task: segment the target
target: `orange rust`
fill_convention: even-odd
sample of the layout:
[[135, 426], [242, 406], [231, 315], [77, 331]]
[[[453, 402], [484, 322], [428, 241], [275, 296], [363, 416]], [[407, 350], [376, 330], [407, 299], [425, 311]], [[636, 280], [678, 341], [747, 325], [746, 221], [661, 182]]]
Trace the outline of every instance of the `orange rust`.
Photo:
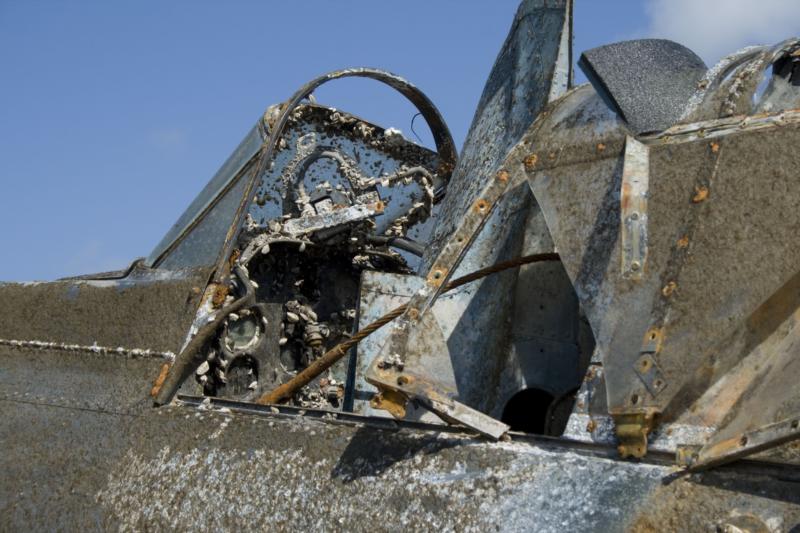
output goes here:
[[662, 289], [662, 295], [666, 297], [670, 297], [677, 288], [677, 283], [673, 281], [671, 281], [665, 285]]
[[484, 212], [488, 209], [489, 205], [489, 203], [484, 199], [478, 199], [474, 204], [474, 209], [479, 212]]
[[445, 268], [435, 266], [431, 271], [427, 278], [428, 284], [439, 287], [442, 284], [446, 277], [448, 270]]
[[692, 199], [692, 203], [698, 203], [702, 202], [707, 199], [709, 195], [709, 191], [707, 187], [703, 186], [696, 187], [695, 188], [695, 194]]
[[385, 204], [381, 201], [379, 201], [374, 204], [374, 208], [377, 213], [383, 213], [385, 208]]
[[531, 170], [536, 166], [538, 159], [538, 155], [536, 154], [529, 154], [524, 160], [524, 165], [526, 169], [527, 170]]
[[241, 254], [240, 250], [236, 249], [234, 249], [231, 254], [229, 261], [229, 264], [232, 269], [235, 266], [237, 261]]
[[606, 149], [606, 145], [603, 143], [598, 143], [596, 147], [597, 151], [600, 152], [604, 151]]
[[220, 307], [224, 304], [225, 300], [228, 295], [229, 291], [229, 287], [225, 284], [219, 284], [214, 286], [211, 302], [213, 307], [216, 308]]
[[590, 433], [594, 432], [597, 426], [597, 424], [595, 420], [594, 419], [590, 419], [586, 427], [586, 431]]
[[413, 320], [417, 320], [419, 316], [419, 311], [415, 308], [411, 308], [409, 309], [408, 310], [408, 314], [409, 318]]
[[719, 151], [719, 144], [716, 142], [712, 142], [711, 141], [710, 146], [712, 153], [718, 153]]
[[372, 408], [380, 410], [385, 410], [390, 413], [393, 417], [400, 419], [404, 418], [406, 413], [405, 407], [408, 400], [401, 393], [391, 390], [385, 389], [382, 390], [371, 399], [370, 404]]
[[496, 179], [499, 181], [503, 182], [507, 182], [509, 178], [509, 173], [505, 170], [503, 169], [497, 172]]
[[684, 248], [688, 247], [689, 243], [689, 236], [687, 235], [683, 235], [677, 242], [677, 246], [680, 248]]
[[159, 375], [158, 375], [150, 392], [150, 395], [155, 398], [158, 394], [168, 374], [171, 367], [171, 363], [164, 363], [161, 368]]
[[629, 208], [631, 201], [631, 191], [632, 187], [630, 183], [626, 182], [623, 182], [621, 190], [620, 203], [620, 208], [624, 214]]
[[[663, 328], [658, 328], [654, 327], [647, 330], [644, 339], [643, 344], [647, 345], [654, 342], [656, 346], [655, 345], [656, 354], [661, 350], [661, 346], [664, 338], [664, 332]], [[673, 289], [678, 285], [674, 285]]]

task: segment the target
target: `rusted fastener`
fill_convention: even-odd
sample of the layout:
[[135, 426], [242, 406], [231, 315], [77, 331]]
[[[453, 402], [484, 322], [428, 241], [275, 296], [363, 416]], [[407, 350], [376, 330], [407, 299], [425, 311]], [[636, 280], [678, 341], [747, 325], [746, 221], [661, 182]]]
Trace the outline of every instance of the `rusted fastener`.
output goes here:
[[695, 193], [692, 199], [692, 203], [698, 203], [702, 202], [708, 198], [709, 194], [709, 189], [704, 186], [695, 186]]

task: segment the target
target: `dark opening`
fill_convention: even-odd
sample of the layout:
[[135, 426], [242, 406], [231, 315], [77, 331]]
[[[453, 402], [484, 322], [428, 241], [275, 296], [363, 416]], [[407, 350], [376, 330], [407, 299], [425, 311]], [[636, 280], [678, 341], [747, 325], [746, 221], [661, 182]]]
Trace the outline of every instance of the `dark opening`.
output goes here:
[[510, 426], [511, 430], [537, 434], [544, 434], [548, 415], [548, 409], [555, 398], [549, 393], [541, 389], [531, 388], [520, 391], [507, 402], [502, 415], [502, 421]]

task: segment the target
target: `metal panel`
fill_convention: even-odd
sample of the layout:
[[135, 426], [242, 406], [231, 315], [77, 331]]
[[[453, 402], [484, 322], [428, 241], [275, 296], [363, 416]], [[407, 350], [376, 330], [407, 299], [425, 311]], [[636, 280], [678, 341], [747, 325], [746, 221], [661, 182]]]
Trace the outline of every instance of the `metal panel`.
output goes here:
[[[528, 167], [534, 193], [544, 212], [550, 231], [593, 327], [604, 366], [610, 414], [662, 412], [661, 422], [674, 421], [709, 387], [752, 349], [740, 343], [757, 308], [796, 273], [800, 253], [788, 245], [800, 224], [796, 207], [800, 193], [794, 171], [800, 164], [794, 147], [800, 134], [796, 111], [770, 116], [739, 117], [677, 126], [657, 136], [638, 139], [650, 146], [649, 164], [647, 262], [640, 282], [621, 276], [621, 210], [626, 204], [620, 196], [625, 130], [588, 88], [579, 88], [551, 111], [520, 146], [520, 158], [536, 162]], [[558, 154], [551, 161], [541, 157], [548, 153]]]
[[245, 172], [232, 186], [196, 223], [182, 238], [158, 263], [159, 268], [171, 270], [202, 267], [211, 268], [215, 263], [222, 248], [224, 240], [232, 222], [235, 210], [242, 198], [247, 180]]
[[154, 266], [158, 260], [205, 212], [221, 193], [228, 188], [230, 184], [260, 149], [266, 132], [266, 126], [262, 119], [256, 123], [221, 167], [150, 254], [146, 261], [147, 266]]
[[189, 328], [207, 279], [207, 272], [197, 271], [174, 272], [160, 270], [140, 269], [126, 278], [114, 280], [79, 280], [42, 283], [12, 283], [0, 284], [0, 339], [8, 340], [54, 342], [61, 344], [162, 351], [178, 352]]
[[[511, 29], [486, 84], [459, 162], [448, 186], [448, 194], [443, 203], [440, 220], [421, 266], [429, 286], [409, 306], [422, 317], [419, 323], [407, 316], [398, 320], [384, 350], [384, 357], [399, 355], [418, 384], [422, 375], [432, 388], [441, 387], [441, 394], [456, 397], [470, 407], [484, 412], [496, 409], [495, 396], [486, 394], [487, 389], [496, 387], [508, 347], [508, 322], [513, 300], [499, 300], [492, 295], [513, 293], [515, 273], [500, 274], [478, 282], [461, 294], [460, 302], [450, 309], [462, 332], [448, 336], [447, 347], [427, 345], [431, 336], [424, 328], [436, 329], [436, 325], [425, 317], [425, 312], [438, 295], [438, 289], [452, 275], [462, 274], [517, 255], [522, 243], [522, 230], [530, 203], [530, 194], [501, 168], [507, 152], [519, 139], [549, 99], [559, 96], [570, 55], [561, 46], [571, 47], [571, 39], [563, 39], [564, 33], [571, 35], [571, 2], [526, 1], [520, 6]], [[440, 382], [424, 369], [438, 366], [452, 358], [452, 366], [470, 368], [470, 379], [451, 383]], [[383, 384], [396, 386], [397, 377], [386, 375]], [[500, 186], [510, 179], [509, 190], [503, 197]], [[372, 381], [380, 380], [376, 367], [370, 371]], [[480, 418], [474, 411], [468, 416]]]
[[746, 465], [700, 476], [673, 477], [673, 469], [661, 461], [632, 463], [611, 460], [606, 450], [539, 441], [488, 444], [454, 432], [374, 425], [367, 418], [341, 422], [272, 414], [269, 407], [246, 406], [242, 411], [233, 404], [167, 407], [134, 416], [6, 399], [0, 401], [6, 429], [16, 437], [5, 441], [0, 466], [5, 476], [0, 488], [0, 529], [74, 530], [248, 530], [269, 527], [280, 530], [360, 530], [378, 524], [388, 530], [521, 531], [534, 527], [540, 531], [589, 530], [609, 531], [673, 529], [684, 530], [722, 528], [744, 513], [775, 530], [789, 530], [800, 522], [800, 495], [796, 489], [797, 473], [789, 468], [778, 472]]

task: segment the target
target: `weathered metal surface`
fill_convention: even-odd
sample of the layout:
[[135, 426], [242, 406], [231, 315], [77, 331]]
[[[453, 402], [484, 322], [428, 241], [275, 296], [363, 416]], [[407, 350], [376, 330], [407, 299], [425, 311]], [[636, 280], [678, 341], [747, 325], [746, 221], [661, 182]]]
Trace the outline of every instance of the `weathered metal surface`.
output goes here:
[[97, 345], [114, 349], [118, 347], [176, 353], [180, 350], [206, 282], [206, 273], [199, 271], [175, 272], [142, 268], [124, 279], [108, 280], [82, 280], [34, 283], [0, 283], [0, 338], [7, 340], [51, 342], [89, 346]]
[[[268, 132], [268, 127], [263, 118], [257, 122], [222, 166], [150, 254], [146, 261], [147, 266], [156, 266], [165, 253], [175, 247], [184, 235], [191, 230], [198, 221], [215, 205], [218, 200], [231, 186], [251, 160], [258, 152]], [[210, 261], [216, 260], [216, 255]]]
[[[423, 283], [422, 277], [370, 271], [362, 272], [358, 313], [358, 329], [361, 329], [386, 313], [408, 302], [412, 296], [418, 292]], [[387, 412], [371, 408], [369, 402], [379, 390], [364, 379], [368, 369], [378, 355], [392, 328], [384, 327], [363, 340], [351, 354], [350, 371], [353, 375], [353, 382], [346, 394], [353, 396], [353, 412], [371, 416], [389, 416]], [[440, 419], [420, 406], [409, 404], [407, 408], [406, 420], [423, 420], [433, 423], [441, 423]], [[442, 368], [437, 369], [435, 375], [445, 382], [455, 382], [456, 377], [447, 377], [461, 368], [447, 365]], [[438, 299], [439, 307], [446, 306], [453, 296], [445, 294]], [[433, 309], [434, 316], [438, 318], [440, 314], [435, 305]]]
[[621, 237], [622, 275], [629, 279], [636, 280], [641, 279], [642, 273], [646, 267], [647, 247], [647, 202], [649, 182], [649, 148], [632, 137], [627, 137], [626, 142], [625, 154], [623, 163], [622, 184], [620, 193]]
[[488, 181], [469, 213], [464, 216], [451, 238], [434, 261], [422, 288], [409, 300], [407, 310], [395, 321], [378, 358], [374, 360], [366, 375], [366, 379], [381, 390], [398, 392], [407, 398], [422, 402], [425, 406], [445, 419], [459, 422], [494, 438], [499, 438], [509, 427], [452, 399], [457, 393], [450, 384], [441, 382], [430, 374], [431, 363], [425, 360], [441, 357], [438, 349], [430, 344], [433, 338], [422, 324], [427, 322], [434, 331], [437, 327], [432, 320], [430, 309], [457, 267], [466, 251], [484, 225], [496, 203], [509, 185], [510, 177], [506, 171], [500, 169], [492, 180]]
[[537, 530], [541, 531], [590, 530], [619, 531], [657, 526], [684, 531], [717, 526], [739, 513], [751, 513], [776, 530], [789, 529], [800, 521], [800, 497], [791, 470], [779, 476], [743, 467], [672, 479], [672, 469], [657, 463], [622, 463], [608, 458], [602, 451], [577, 448], [546, 442], [488, 444], [454, 433], [372, 427], [369, 421], [343, 423], [271, 415], [268, 407], [259, 415], [172, 406], [134, 416], [3, 400], [8, 427], [17, 437], [6, 444], [0, 463], [8, 481], [0, 486], [0, 528], [52, 529], [65, 526], [86, 530], [195, 529], [325, 529], [364, 530], [378, 523], [388, 530]]
[[[796, 391], [796, 377], [800, 371], [800, 332], [797, 327], [800, 320], [800, 276], [796, 275], [756, 312], [745, 328], [748, 334], [758, 334], [759, 325], [762, 333], [771, 328], [763, 326], [763, 321], [773, 322], [774, 330], [761, 342], [754, 342], [750, 337], [749, 344], [756, 344], [743, 359], [695, 402], [686, 418], [696, 423], [713, 427], [718, 430], [695, 455], [690, 464], [694, 468], [705, 468], [759, 452], [800, 438], [800, 395]], [[776, 450], [769, 456], [782, 460], [800, 460], [800, 446], [795, 445]], [[781, 317], [789, 309], [795, 309], [781, 324]], [[746, 336], [734, 344], [749, 343]]]
[[[4, 411], [4, 416], [10, 415], [15, 402], [56, 406], [64, 409], [65, 420], [69, 420], [69, 409], [83, 410], [130, 415], [152, 410], [152, 403], [149, 393], [154, 381], [166, 359], [153, 354], [147, 355], [125, 353], [50, 349], [12, 346], [0, 346], [0, 358], [2, 365], [0, 372], [0, 397], [7, 402]], [[4, 443], [20, 438], [4, 422]], [[84, 437], [91, 440], [91, 434]]]
[[792, 66], [797, 60], [796, 52], [800, 47], [800, 42], [796, 37], [785, 41], [773, 47], [748, 47], [725, 58], [716, 66], [708, 71], [706, 75], [700, 82], [680, 122], [691, 122], [743, 115], [769, 113], [800, 108], [800, 91], [797, 83], [798, 75]]
[[426, 261], [421, 271], [427, 271], [445, 243], [455, 230], [462, 217], [475, 202], [483, 185], [500, 167], [507, 153], [519, 140], [539, 113], [550, 100], [559, 96], [565, 88], [564, 73], [571, 71], [571, 43], [569, 38], [563, 39], [564, 34], [571, 35], [571, 16], [572, 2], [568, 0], [525, 0], [520, 4], [511, 27], [487, 80], [456, 168], [448, 186], [448, 199], [444, 204], [440, 223], [436, 227], [432, 243], [425, 257]]
[[[496, 183], [505, 153], [519, 138], [527, 126], [548, 101], [561, 93], [570, 77], [571, 41], [562, 37], [571, 31], [571, 2], [553, 4], [529, 1], [520, 6], [512, 28], [487, 82], [460, 160], [449, 186], [432, 244], [426, 252], [421, 270], [433, 289], [410, 308], [423, 317], [428, 305], [436, 298], [435, 286], [456, 272], [469, 272], [517, 254], [522, 244], [522, 229], [531, 200], [523, 189], [517, 189], [498, 200], [492, 200], [491, 184]], [[419, 369], [447, 364], [471, 369], [473, 378], [456, 384], [442, 383], [433, 385], [483, 411], [497, 410], [496, 397], [477, 392], [495, 385], [502, 366], [500, 362], [509, 349], [507, 332], [513, 300], [497, 300], [487, 296], [493, 293], [512, 293], [517, 276], [510, 274], [482, 282], [460, 294], [459, 301], [450, 304], [451, 320], [464, 326], [452, 330], [448, 336], [437, 335], [447, 341], [434, 348], [429, 343], [430, 335], [399, 320], [383, 356], [398, 354], [406, 361], [406, 371], [417, 373], [415, 384], [419, 382]], [[383, 381], [386, 387], [397, 383], [397, 375], [387, 375]], [[492, 212], [488, 218], [474, 208], [485, 204]]]
[[[660, 134], [638, 139], [649, 146], [648, 229], [648, 259], [641, 281], [626, 280], [622, 274], [621, 213], [626, 207], [624, 194], [620, 196], [626, 127], [587, 86], [576, 90], [546, 112], [518, 148], [519, 167], [528, 169], [535, 196], [544, 211], [548, 226], [593, 327], [604, 366], [608, 409], [611, 414], [660, 412], [660, 423], [676, 421], [691, 403], [747, 353], [730, 341], [740, 335], [747, 319], [796, 272], [799, 257], [785, 246], [800, 225], [795, 208], [800, 194], [793, 172], [800, 162], [791, 146], [797, 143], [796, 111], [788, 111], [769, 116], [735, 117], [675, 126]], [[549, 152], [558, 155], [549, 161], [541, 156]], [[743, 198], [753, 208], [742, 211]]]
[[[589, 85], [565, 93], [571, 80], [571, 2], [528, 0], [522, 4], [484, 92], [458, 168], [442, 200], [456, 154], [448, 132], [428, 98], [399, 77], [370, 69], [336, 71], [316, 79], [266, 114], [149, 259], [170, 270], [133, 265], [129, 271], [46, 284], [0, 285], [0, 398], [4, 437], [0, 465], [0, 529], [269, 529], [510, 530], [791, 530], [800, 524], [800, 446], [779, 444], [799, 437], [800, 395], [795, 384], [799, 369], [800, 252], [788, 245], [800, 227], [797, 143], [800, 139], [798, 40], [739, 53], [705, 74], [679, 123], [653, 135], [633, 137], [627, 123]], [[298, 103], [323, 82], [346, 76], [372, 76], [394, 86], [420, 107], [433, 128], [439, 155], [413, 145], [399, 135], [332, 109]], [[333, 369], [295, 399], [300, 407], [264, 406], [208, 397], [251, 398], [303, 367], [351, 333], [362, 278], [358, 320], [364, 322], [410, 297], [411, 305], [394, 333], [386, 329], [362, 345], [346, 386], [344, 368]], [[565, 412], [588, 365], [565, 435], [602, 445], [511, 435], [512, 443], [490, 443], [426, 422], [431, 413], [497, 438], [509, 429], [499, 418], [514, 395], [530, 387], [556, 397], [548, 412], [548, 433], [561, 434], [553, 412]], [[438, 296], [448, 279], [512, 256], [542, 252], [563, 263], [530, 264]], [[647, 447], [674, 452], [698, 470], [760, 452], [758, 458], [782, 463], [745, 462], [702, 474], [677, 473], [663, 452], [636, 463], [619, 461], [612, 450], [618, 444], [622, 455], [643, 456]], [[155, 411], [148, 396], [181, 383], [192, 396]], [[436, 221], [435, 235], [420, 265], [388, 249], [395, 238], [415, 238], [404, 249], [420, 253]], [[172, 353], [195, 344], [194, 365], [177, 379], [168, 374]], [[305, 408], [349, 409], [346, 388], [357, 408], [370, 414], [377, 405], [406, 421]], [[366, 366], [381, 395], [373, 397], [364, 377]], [[245, 291], [246, 310], [230, 307]], [[514, 180], [527, 175], [533, 192]], [[407, 277], [409, 264], [425, 276]], [[206, 284], [216, 261], [215, 283]]]

